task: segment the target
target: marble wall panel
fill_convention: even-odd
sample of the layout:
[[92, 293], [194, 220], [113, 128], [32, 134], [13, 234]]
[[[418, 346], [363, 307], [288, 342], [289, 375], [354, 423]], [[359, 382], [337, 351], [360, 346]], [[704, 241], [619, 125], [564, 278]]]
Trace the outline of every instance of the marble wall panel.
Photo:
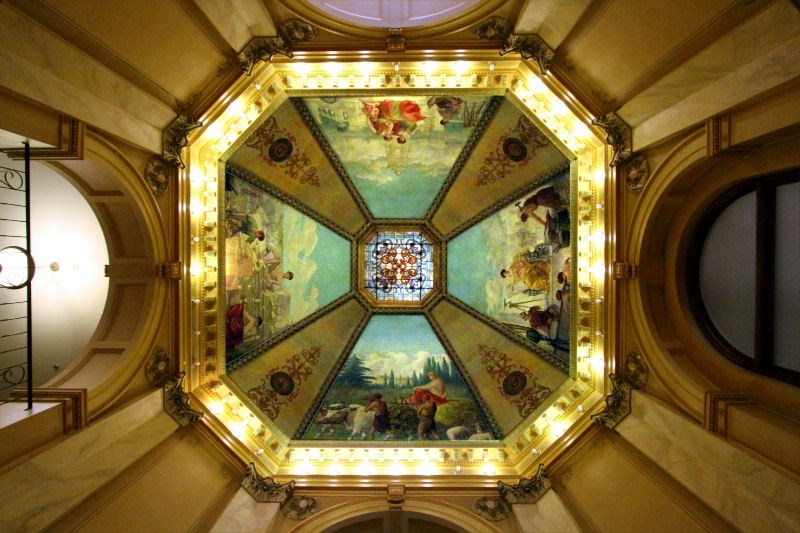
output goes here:
[[705, 431], [701, 426], [677, 413], [663, 403], [639, 391], [633, 391], [632, 413], [615, 428], [622, 436], [721, 515], [743, 531], [800, 531], [800, 484], [761, 462], [751, 455], [718, 435]]
[[244, 533], [269, 531], [281, 505], [277, 503], [260, 503], [255, 501], [252, 496], [242, 488], [238, 490], [233, 499], [211, 529], [212, 533], [228, 533], [233, 532]]
[[545, 531], [555, 533], [576, 533], [580, 531], [557, 495], [553, 490], [549, 490], [534, 504], [518, 504], [513, 506], [513, 514], [519, 524], [520, 531], [524, 533], [532, 533]]

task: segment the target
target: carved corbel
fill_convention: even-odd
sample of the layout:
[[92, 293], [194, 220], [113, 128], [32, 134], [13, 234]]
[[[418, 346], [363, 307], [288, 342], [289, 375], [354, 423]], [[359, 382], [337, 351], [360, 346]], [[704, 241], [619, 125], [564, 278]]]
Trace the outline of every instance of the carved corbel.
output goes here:
[[251, 75], [254, 68], [260, 61], [271, 61], [275, 54], [280, 54], [293, 59], [293, 54], [286, 40], [283, 37], [277, 36], [275, 37], [254, 37], [243, 49], [238, 56], [242, 68], [247, 76]]
[[402, 28], [390, 28], [389, 31], [389, 36], [387, 39], [387, 53], [405, 53], [405, 39], [402, 33]]
[[554, 51], [539, 36], [534, 34], [526, 35], [517, 35], [513, 34], [508, 37], [499, 53], [500, 56], [515, 52], [519, 53], [523, 59], [535, 61], [539, 67], [542, 76], [547, 73], [555, 56]]
[[612, 146], [613, 150], [613, 156], [609, 166], [614, 167], [631, 159], [632, 155], [632, 135], [631, 128], [619, 118], [614, 112], [600, 116], [592, 121], [592, 125], [598, 126], [606, 132], [606, 143]]
[[637, 192], [643, 188], [650, 175], [650, 167], [646, 156], [642, 154], [634, 153], [630, 159], [625, 163], [626, 184], [629, 190], [633, 192]]
[[182, 149], [188, 145], [188, 134], [189, 132], [202, 126], [202, 123], [183, 115], [179, 115], [165, 130], [162, 137], [163, 145], [163, 160], [182, 169], [186, 167], [182, 157]]
[[387, 487], [387, 498], [390, 510], [402, 510], [402, 507], [405, 500], [405, 484], [389, 484]]
[[281, 24], [278, 29], [281, 36], [287, 41], [291, 43], [308, 42], [317, 37], [319, 33], [319, 28], [301, 19], [294, 18], [286, 21]]
[[509, 19], [502, 17], [492, 16], [472, 28], [473, 33], [477, 38], [485, 40], [504, 40], [511, 33], [513, 26]]
[[170, 168], [166, 160], [160, 157], [153, 157], [147, 163], [145, 171], [145, 178], [152, 191], [157, 195], [162, 195], [168, 189], [170, 180]]
[[606, 407], [600, 412], [589, 417], [595, 422], [601, 424], [610, 429], [612, 429], [630, 413], [631, 409], [631, 387], [625, 383], [616, 375], [611, 372], [608, 376], [612, 384], [612, 391], [605, 397]]
[[189, 404], [189, 397], [187, 393], [183, 391], [183, 382], [186, 376], [186, 372], [180, 372], [172, 381], [168, 382], [164, 385], [164, 409], [180, 426], [185, 426], [202, 418], [204, 413], [192, 409]]
[[532, 504], [539, 500], [552, 485], [548, 477], [546, 468], [544, 464], [540, 463], [536, 473], [529, 478], [521, 478], [515, 485], [510, 485], [501, 481], [497, 482], [500, 493], [504, 500], [510, 504]]
[[473, 511], [479, 516], [489, 521], [501, 521], [507, 518], [511, 513], [511, 506], [502, 499], [500, 498], [490, 496], [486, 496], [478, 499], [473, 505]]
[[278, 483], [272, 477], [260, 475], [257, 471], [253, 462], [250, 462], [246, 469], [245, 474], [241, 485], [258, 503], [278, 503], [282, 506], [291, 498], [296, 482], [292, 480], [286, 483]]

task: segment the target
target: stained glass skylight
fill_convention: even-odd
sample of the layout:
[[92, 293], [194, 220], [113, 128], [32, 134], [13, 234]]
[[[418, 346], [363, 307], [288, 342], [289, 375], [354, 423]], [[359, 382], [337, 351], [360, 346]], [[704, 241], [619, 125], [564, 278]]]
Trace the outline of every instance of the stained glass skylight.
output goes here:
[[378, 302], [390, 305], [394, 303], [408, 304], [419, 303], [436, 287], [435, 272], [435, 263], [436, 245], [425, 233], [418, 229], [380, 229], [363, 242], [361, 249], [363, 270], [363, 289], [369, 296]]

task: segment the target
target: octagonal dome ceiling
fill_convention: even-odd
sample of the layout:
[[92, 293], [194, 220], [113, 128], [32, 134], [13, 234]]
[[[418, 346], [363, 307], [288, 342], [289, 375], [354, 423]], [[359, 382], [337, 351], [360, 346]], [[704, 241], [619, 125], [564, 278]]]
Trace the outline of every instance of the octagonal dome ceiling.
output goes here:
[[[522, 420], [548, 405], [547, 399], [568, 380], [571, 357], [570, 282], [572, 250], [570, 162], [543, 125], [502, 95], [450, 92], [385, 96], [290, 98], [258, 120], [226, 162], [224, 196], [226, 327], [226, 382], [251, 410], [289, 438], [311, 440], [373, 439], [411, 441], [460, 439], [497, 440], [510, 433]], [[429, 244], [436, 243], [437, 260], [417, 269], [424, 255], [416, 242], [387, 239], [383, 256], [403, 263], [370, 268], [368, 277], [358, 249], [380, 232], [393, 235], [425, 235]], [[366, 297], [364, 291], [412, 291], [423, 282], [431, 284], [432, 295], [409, 307], [404, 296], [385, 299]]]

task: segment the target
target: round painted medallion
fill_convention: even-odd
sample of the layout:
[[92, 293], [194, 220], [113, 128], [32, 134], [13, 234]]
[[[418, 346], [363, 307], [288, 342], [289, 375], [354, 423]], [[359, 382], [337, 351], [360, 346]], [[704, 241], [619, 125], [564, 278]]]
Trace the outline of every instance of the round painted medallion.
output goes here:
[[527, 155], [527, 148], [519, 139], [513, 138], [508, 138], [503, 144], [503, 148], [504, 152], [508, 158], [515, 162], [523, 161]]
[[286, 138], [279, 138], [270, 146], [268, 156], [275, 162], [279, 163], [288, 159], [293, 151], [293, 144]]
[[527, 379], [524, 373], [520, 371], [512, 371], [505, 378], [502, 385], [504, 392], [510, 396], [516, 395], [523, 391], [527, 383]]
[[278, 371], [273, 374], [270, 378], [270, 385], [279, 395], [288, 396], [294, 391], [295, 384], [291, 376], [289, 376], [286, 372]]

